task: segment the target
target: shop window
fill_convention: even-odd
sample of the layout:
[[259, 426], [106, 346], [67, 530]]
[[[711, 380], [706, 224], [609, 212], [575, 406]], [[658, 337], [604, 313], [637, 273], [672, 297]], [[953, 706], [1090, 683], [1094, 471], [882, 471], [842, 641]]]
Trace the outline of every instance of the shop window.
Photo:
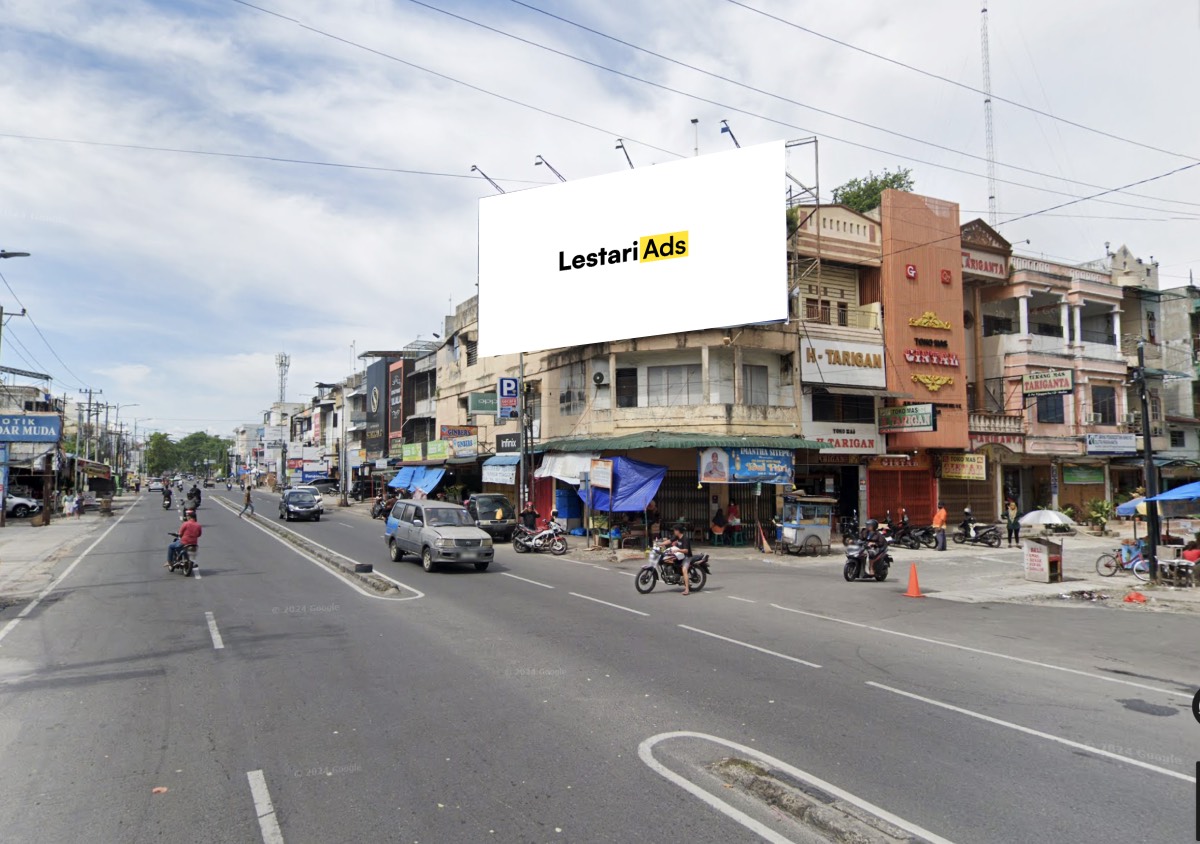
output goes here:
[[647, 368], [647, 397], [649, 406], [664, 406], [699, 404], [704, 400], [700, 364], [667, 366], [652, 366]]
[[1065, 420], [1064, 413], [1063, 398], [1060, 394], [1051, 396], [1038, 396], [1036, 408], [1037, 422], [1044, 424], [1063, 424]]
[[476, 364], [478, 357], [477, 347], [478, 345], [476, 340], [466, 340], [466, 362], [467, 366], [472, 366]]
[[813, 421], [822, 422], [839, 422], [873, 424], [875, 420], [875, 400], [874, 396], [836, 395], [825, 392], [815, 392], [812, 396]]
[[1110, 387], [1094, 386], [1092, 390], [1092, 414], [1099, 416], [1099, 424], [1110, 425], [1115, 425], [1117, 419], [1116, 388]]
[[1003, 334], [1013, 334], [1013, 319], [985, 314], [983, 318], [983, 333], [985, 337]]
[[577, 415], [583, 412], [586, 402], [586, 371], [585, 363], [581, 361], [566, 366], [563, 371], [559, 401], [559, 409], [560, 415]]
[[1170, 447], [1180, 449], [1186, 446], [1185, 432], [1182, 430], [1170, 430]]
[[757, 365], [743, 364], [742, 379], [743, 404], [749, 406], [766, 406], [768, 402], [768, 367], [763, 365]]
[[637, 378], [638, 370], [634, 368], [617, 368], [616, 373], [616, 403], [618, 408], [633, 408], [638, 406], [638, 385]]

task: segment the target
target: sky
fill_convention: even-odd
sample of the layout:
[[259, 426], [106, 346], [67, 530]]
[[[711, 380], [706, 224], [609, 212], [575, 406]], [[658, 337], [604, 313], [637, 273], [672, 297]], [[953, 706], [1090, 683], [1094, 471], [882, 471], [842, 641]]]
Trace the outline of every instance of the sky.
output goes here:
[[[494, 192], [473, 164], [510, 192], [555, 182], [538, 154], [569, 179], [603, 175], [629, 166], [614, 142], [621, 137], [636, 168], [732, 148], [725, 119], [742, 145], [817, 136], [819, 171], [809, 150], [791, 153], [788, 169], [827, 198], [834, 187], [870, 171], [911, 167], [917, 192], [960, 203], [963, 221], [988, 216], [984, 116], [981, 87], [980, 5], [957, 0], [839, 3], [775, 0], [624, 0], [614, 3], [495, 0], [298, 0], [151, 2], [140, 0], [0, 0], [0, 161], [0, 249], [32, 254], [0, 262], [0, 301], [6, 316], [0, 364], [52, 374], [54, 394], [74, 397], [90, 386], [141, 430], [228, 435], [237, 423], [257, 420], [277, 395], [275, 354], [290, 354], [287, 399], [307, 400], [316, 382], [342, 379], [358, 365], [353, 351], [392, 349], [442, 333], [445, 314], [475, 292], [477, 200]], [[1125, 243], [1139, 256], [1159, 261], [1163, 286], [1184, 285], [1200, 263], [1200, 166], [1163, 176], [1200, 161], [1200, 113], [1190, 58], [1200, 33], [1200, 4], [1168, 0], [995, 0], [988, 6], [999, 230], [1021, 253], [1074, 262], [1094, 260]], [[1074, 200], [1148, 179], [1154, 181], [1082, 202]]]

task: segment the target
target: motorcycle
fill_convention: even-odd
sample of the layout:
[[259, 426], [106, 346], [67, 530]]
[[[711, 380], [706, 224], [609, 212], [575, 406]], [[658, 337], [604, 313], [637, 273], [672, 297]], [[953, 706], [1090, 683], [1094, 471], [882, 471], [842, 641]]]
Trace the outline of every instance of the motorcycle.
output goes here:
[[[667, 585], [682, 585], [682, 563], [676, 561], [675, 555], [667, 555], [665, 551], [667, 544], [657, 543], [650, 548], [648, 559], [639, 572], [635, 580], [635, 587], [639, 594], [647, 594], [653, 590], [660, 579]], [[690, 591], [699, 591], [703, 589], [711, 572], [708, 554], [693, 556], [689, 566], [688, 585]]]
[[858, 519], [858, 513], [855, 509], [851, 518], [843, 518], [840, 525], [843, 544], [847, 546], [857, 541], [860, 534], [860, 527]]
[[887, 527], [884, 532], [889, 541], [901, 547], [913, 550], [919, 549], [921, 543], [916, 537], [910, 525], [906, 514], [902, 515], [901, 520], [898, 526], [893, 522], [889, 510], [883, 524]]
[[540, 531], [533, 530], [523, 525], [519, 525], [513, 535], [512, 542], [514, 550], [518, 553], [538, 552], [549, 550], [553, 555], [560, 556], [566, 553], [568, 546], [566, 538], [566, 529], [556, 522], [551, 522], [548, 527]]
[[921, 526], [923, 527], [910, 528], [909, 533], [920, 545], [928, 548], [932, 548], [936, 547], [936, 533], [931, 526]]
[[[197, 552], [198, 548], [194, 545], [185, 545], [175, 554], [174, 558], [168, 565], [170, 571], [174, 572], [178, 569], [182, 569], [185, 577], [191, 577], [195, 565], [194, 556]], [[173, 531], [168, 534], [177, 540], [181, 536]]]
[[162, 501], [162, 505], [164, 510], [170, 510], [173, 505], [172, 497], [168, 495], [163, 497]]
[[227, 491], [231, 491], [232, 489], [232, 483], [229, 481], [227, 481], [226, 484]]
[[[843, 571], [844, 579], [850, 583], [867, 577], [866, 573], [867, 555], [870, 549], [865, 542], [858, 540], [853, 542], [846, 547], [846, 561]], [[873, 579], [879, 582], [886, 580], [890, 567], [893, 562], [891, 555], [885, 550], [874, 563]]]
[[371, 511], [371, 515], [373, 519], [382, 518], [386, 519], [387, 515], [391, 508], [387, 506], [384, 496], [380, 493], [376, 498]]
[[964, 523], [957, 528], [952, 535], [953, 541], [957, 544], [983, 544], [994, 548], [1000, 546], [1002, 538], [997, 525], [981, 525], [972, 520]]

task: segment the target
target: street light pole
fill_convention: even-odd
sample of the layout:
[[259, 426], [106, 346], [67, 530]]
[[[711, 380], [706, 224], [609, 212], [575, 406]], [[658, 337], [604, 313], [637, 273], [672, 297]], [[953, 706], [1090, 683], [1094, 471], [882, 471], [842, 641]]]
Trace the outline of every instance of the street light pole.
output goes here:
[[1152, 499], [1158, 494], [1157, 475], [1153, 460], [1153, 452], [1151, 440], [1151, 428], [1150, 407], [1145, 368], [1145, 339], [1138, 338], [1138, 367], [1133, 379], [1138, 384], [1141, 412], [1141, 423], [1143, 442], [1143, 458], [1146, 494], [1145, 498], [1148, 534], [1147, 553], [1151, 582], [1157, 583], [1159, 578], [1157, 554], [1157, 546], [1160, 536], [1159, 518], [1157, 502]]
[[[0, 527], [6, 526], [6, 518], [8, 487], [8, 451], [7, 446], [4, 450], [3, 461], [0, 465]], [[16, 257], [29, 257], [30, 253], [22, 252], [9, 252], [0, 248], [0, 259], [4, 259]], [[0, 306], [0, 343], [2, 343], [2, 330], [4, 322], [4, 310]], [[18, 316], [26, 316], [23, 308]], [[48, 506], [48, 502], [44, 502], [44, 506]], [[10, 318], [18, 315], [13, 313]]]

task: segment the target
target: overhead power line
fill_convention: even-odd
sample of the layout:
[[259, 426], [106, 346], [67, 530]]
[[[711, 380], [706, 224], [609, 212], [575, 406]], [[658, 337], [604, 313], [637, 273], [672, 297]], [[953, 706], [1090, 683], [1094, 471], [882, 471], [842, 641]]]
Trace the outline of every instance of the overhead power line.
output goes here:
[[31, 314], [17, 295], [2, 272], [0, 274], [0, 279], [16, 301], [26, 312], [25, 316], [38, 335], [42, 340], [46, 347], [67, 372], [80, 383], [77, 387], [82, 385], [83, 381], [78, 375], [73, 372], [50, 343], [43, 333]]

